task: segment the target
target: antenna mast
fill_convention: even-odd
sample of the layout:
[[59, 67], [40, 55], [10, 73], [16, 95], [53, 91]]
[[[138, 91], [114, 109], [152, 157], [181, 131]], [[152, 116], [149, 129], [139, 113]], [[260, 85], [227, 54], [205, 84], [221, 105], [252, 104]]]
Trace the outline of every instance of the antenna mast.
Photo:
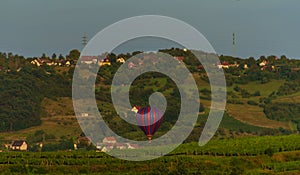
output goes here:
[[84, 47], [87, 45], [87, 37], [85, 32], [84, 35], [82, 38], [82, 43]]
[[232, 57], [235, 57], [235, 33], [233, 33], [232, 38]]

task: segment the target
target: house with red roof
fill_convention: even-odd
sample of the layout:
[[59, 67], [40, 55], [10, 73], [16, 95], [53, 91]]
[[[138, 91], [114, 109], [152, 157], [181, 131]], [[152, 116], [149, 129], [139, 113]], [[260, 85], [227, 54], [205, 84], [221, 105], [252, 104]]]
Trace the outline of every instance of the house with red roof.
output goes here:
[[224, 68], [222, 69], [227, 69], [231, 67], [238, 67], [239, 65], [237, 63], [231, 64], [228, 63], [230, 62], [224, 61], [222, 62], [216, 66], [220, 69]]
[[80, 61], [82, 64], [96, 64], [98, 61], [98, 57], [96, 56], [81, 56]]
[[174, 59], [178, 60], [178, 62], [183, 62], [184, 58], [183, 56], [174, 56]]
[[105, 144], [114, 144], [118, 142], [116, 140], [115, 137], [105, 137], [102, 142]]
[[128, 64], [128, 68], [131, 69], [135, 67], [135, 64], [133, 62], [129, 62]]

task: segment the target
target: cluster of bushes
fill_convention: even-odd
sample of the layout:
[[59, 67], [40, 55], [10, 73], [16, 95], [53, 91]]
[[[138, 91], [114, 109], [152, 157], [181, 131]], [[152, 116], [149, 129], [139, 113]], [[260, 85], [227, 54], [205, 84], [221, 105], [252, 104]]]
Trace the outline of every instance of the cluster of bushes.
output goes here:
[[43, 145], [42, 150], [44, 152], [54, 151], [65, 150], [74, 150], [74, 143], [72, 139], [68, 139], [64, 140], [61, 140], [61, 141], [57, 143], [53, 143], [45, 144]]
[[286, 81], [283, 85], [279, 87], [277, 94], [278, 95], [280, 96], [292, 94], [298, 92], [300, 90], [300, 86], [299, 86], [300, 84], [296, 81]]
[[236, 104], [243, 104], [245, 103], [237, 99], [229, 99], [228, 98], [227, 103]]
[[247, 104], [251, 105], [255, 105], [254, 106], [259, 104], [255, 101], [251, 100], [250, 100], [246, 102], [248, 103]]
[[300, 118], [299, 116], [300, 108], [299, 104], [295, 103], [281, 103], [275, 102], [277, 103], [270, 103], [266, 105], [265, 104], [264, 112], [268, 118], [272, 119], [273, 120], [284, 121], [288, 121]]
[[261, 96], [260, 91], [256, 91], [253, 93], [252, 94], [245, 89], [242, 88], [238, 86], [235, 86], [234, 89], [234, 91], [239, 92], [240, 92], [240, 95], [244, 98], [248, 98], [254, 96], [254, 97], [257, 96]]
[[56, 139], [55, 135], [46, 133], [44, 130], [39, 130], [37, 131], [33, 134], [29, 135], [26, 139], [27, 142], [30, 143], [37, 143], [45, 141], [50, 140]]

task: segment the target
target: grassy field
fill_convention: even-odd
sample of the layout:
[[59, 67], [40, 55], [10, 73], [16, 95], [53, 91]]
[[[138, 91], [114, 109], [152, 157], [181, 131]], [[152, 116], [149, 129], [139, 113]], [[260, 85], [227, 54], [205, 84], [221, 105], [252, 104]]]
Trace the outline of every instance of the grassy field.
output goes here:
[[263, 111], [263, 109], [258, 106], [256, 106], [245, 104], [241, 105], [237, 104], [227, 104], [226, 108], [228, 113], [235, 118], [240, 121], [246, 123], [257, 126], [269, 128], [278, 128], [291, 129], [289, 123], [285, 122], [282, 122], [268, 119], [265, 115]]
[[75, 137], [79, 136], [82, 131], [81, 130], [76, 118], [73, 114], [73, 110], [72, 101], [70, 98], [60, 98], [55, 101], [50, 99], [45, 98], [42, 103], [42, 107], [43, 113], [41, 119], [42, 123], [40, 126], [36, 126], [21, 130], [12, 132], [4, 132], [0, 133], [1, 140], [15, 140], [22, 139], [26, 140], [28, 136], [35, 133], [36, 131], [41, 130], [45, 131], [47, 134], [54, 135], [57, 140], [58, 140], [63, 136], [68, 138]]
[[[237, 104], [227, 103], [226, 110], [230, 116], [231, 116], [243, 123], [260, 127], [269, 128], [282, 128], [290, 130], [294, 130], [296, 128], [288, 122], [281, 122], [273, 120], [268, 119], [265, 114], [262, 107], [255, 105], [247, 105], [248, 101], [253, 101], [259, 103], [260, 98], [267, 98], [272, 92], [276, 92], [280, 86], [284, 84], [285, 80], [273, 80], [269, 82], [264, 84], [257, 81], [246, 84], [235, 84], [229, 87], [227, 87], [228, 97], [229, 100], [235, 100], [240, 102], [244, 104]], [[251, 96], [247, 98], [242, 98], [239, 92], [234, 91], [235, 85], [245, 90], [251, 94], [253, 94], [258, 91], [260, 92], [260, 96]], [[295, 101], [300, 101], [300, 96], [295, 95], [291, 96], [282, 97], [275, 100], [277, 101], [288, 101], [286, 102]], [[196, 76], [198, 85], [200, 87], [209, 89], [209, 84], [201, 80], [199, 76]], [[201, 103], [207, 108], [209, 108], [211, 103], [210, 100], [201, 99]]]
[[296, 93], [290, 95], [277, 97], [278, 98], [274, 99], [274, 102], [278, 102], [289, 103], [300, 103], [300, 92]]
[[55, 117], [46, 117], [42, 118], [42, 123], [40, 126], [36, 126], [32, 127], [22, 130], [12, 132], [8, 132], [0, 133], [0, 138], [3, 140], [17, 140], [22, 139], [26, 140], [26, 138], [30, 135], [35, 133], [36, 131], [41, 130], [45, 131], [45, 133], [52, 135], [54, 135], [57, 140], [58, 140], [63, 136], [68, 138], [75, 137], [79, 136], [81, 132], [82, 132], [80, 127], [77, 122], [77, 120], [75, 116], [57, 116]]
[[251, 93], [253, 93], [260, 90], [261, 96], [267, 96], [273, 92], [278, 90], [279, 87], [284, 84], [285, 80], [277, 80], [271, 79], [273, 80], [267, 83], [262, 84], [261, 82], [249, 82], [248, 84], [244, 85], [238, 85], [242, 88], [245, 89]]
[[69, 115], [74, 115], [73, 104], [72, 99], [68, 97], [60, 97], [62, 98], [58, 98], [55, 100], [47, 98], [44, 98], [41, 105], [42, 112], [41, 117], [48, 117], [62, 115], [62, 116]]
[[[260, 127], [269, 128], [281, 128], [294, 130], [294, 128], [291, 128], [290, 124], [287, 122], [282, 122], [268, 119], [263, 111], [263, 108], [259, 107], [260, 106], [248, 105], [246, 101], [250, 99], [242, 99], [241, 101], [245, 102], [243, 103], [245, 104], [233, 104], [227, 103], [226, 108], [226, 110], [229, 115], [243, 123]], [[207, 108], [209, 108], [211, 104], [209, 100], [201, 99], [201, 103]]]

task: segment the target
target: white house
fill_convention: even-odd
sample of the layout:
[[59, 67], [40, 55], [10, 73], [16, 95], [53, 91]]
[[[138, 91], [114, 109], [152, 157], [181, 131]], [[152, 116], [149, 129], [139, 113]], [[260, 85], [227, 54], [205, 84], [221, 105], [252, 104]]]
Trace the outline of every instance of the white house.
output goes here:
[[96, 149], [101, 150], [101, 149], [103, 146], [103, 144], [98, 142], [97, 144], [96, 142]]
[[126, 143], [128, 147], [128, 149], [136, 149], [140, 147], [136, 144], [134, 144]]
[[68, 59], [65, 63], [66, 66], [70, 66], [71, 64], [71, 63]]
[[107, 58], [104, 59], [99, 62], [99, 66], [103, 66], [107, 65], [110, 66], [111, 64], [110, 60]]
[[82, 64], [95, 64], [99, 61], [98, 60], [97, 56], [81, 56], [80, 61]]
[[103, 152], [107, 152], [113, 149], [114, 148], [114, 144], [106, 144], [106, 145], [102, 147], [101, 151]]
[[128, 147], [124, 144], [120, 143], [116, 143], [116, 148], [119, 149], [126, 149]]
[[101, 152], [108, 152], [110, 150], [106, 149], [108, 148], [104, 146], [101, 150]]
[[223, 63], [217, 65], [219, 69], [223, 68], [228, 69], [229, 67], [229, 63], [224, 61], [225, 62], [221, 62]]
[[73, 147], [74, 145], [74, 150], [77, 150], [77, 144], [75, 142], [74, 144]]
[[42, 65], [42, 61], [39, 59], [34, 59], [36, 60], [32, 60], [31, 63], [31, 64], [35, 65], [39, 67]]
[[121, 64], [125, 63], [125, 59], [121, 57], [117, 59], [116, 62], [119, 63], [123, 63]]
[[265, 60], [264, 60], [260, 63], [258, 64], [262, 67], [267, 65], [269, 63]]
[[81, 113], [81, 117], [88, 117], [90, 115], [87, 113]]
[[114, 144], [118, 142], [116, 140], [115, 137], [105, 137], [102, 142], [105, 144]]
[[132, 109], [131, 110], [132, 112], [137, 113], [139, 109], [139, 107], [135, 105], [134, 105]]
[[223, 61], [223, 62], [217, 65], [217, 66], [219, 69], [224, 68], [222, 69], [227, 69], [231, 67], [236, 67], [240, 66], [236, 63], [232, 64], [230, 64], [226, 61]]
[[21, 140], [16, 140], [18, 141], [14, 141], [11, 146], [11, 149], [14, 150], [26, 151], [28, 146], [26, 142], [27, 141]]

